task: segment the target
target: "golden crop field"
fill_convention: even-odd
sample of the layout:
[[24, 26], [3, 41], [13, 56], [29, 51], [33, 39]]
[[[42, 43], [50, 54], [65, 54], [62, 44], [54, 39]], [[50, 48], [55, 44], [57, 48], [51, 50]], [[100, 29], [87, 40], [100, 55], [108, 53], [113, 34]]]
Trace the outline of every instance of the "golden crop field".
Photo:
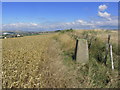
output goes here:
[[[70, 36], [71, 34], [69, 33], [65, 34], [54, 33], [50, 34], [42, 35], [30, 36], [26, 36], [18, 38], [11, 38], [3, 39], [2, 42], [2, 71], [3, 77], [2, 75], [3, 80], [2, 84], [3, 88], [67, 88], [77, 88], [84, 87], [82, 88], [89, 87], [101, 87], [102, 85], [101, 86], [97, 85], [93, 85], [90, 83], [91, 81], [88, 74], [89, 70], [87, 65], [83, 66], [80, 66], [80, 64], [76, 64], [72, 59], [71, 57], [67, 56], [62, 52], [69, 51], [71, 55], [71, 53], [74, 53], [75, 44], [75, 40]], [[116, 83], [114, 86], [114, 82], [116, 82], [116, 78], [109, 76], [111, 77], [113, 81], [110, 81], [108, 85], [102, 87], [107, 87], [111, 86], [116, 87]], [[113, 34], [116, 40], [117, 36]], [[75, 32], [77, 33], [75, 34], [81, 34], [79, 33]]]
[[[69, 79], [64, 79], [64, 75], [68, 74], [66, 72], [67, 68], [62, 64], [62, 57], [58, 54], [62, 54], [61, 53], [59, 49], [59, 45], [51, 38], [55, 35], [40, 35], [38, 36], [29, 36], [18, 38], [12, 38], [3, 40], [3, 87], [5, 87], [7, 86], [8, 88], [13, 87], [22, 87], [26, 88], [37, 87], [67, 87], [67, 83], [65, 82], [69, 82]], [[69, 75], [68, 78], [70, 78]], [[73, 85], [69, 86], [72, 87], [72, 86]], [[74, 83], [69, 83], [72, 84]]]

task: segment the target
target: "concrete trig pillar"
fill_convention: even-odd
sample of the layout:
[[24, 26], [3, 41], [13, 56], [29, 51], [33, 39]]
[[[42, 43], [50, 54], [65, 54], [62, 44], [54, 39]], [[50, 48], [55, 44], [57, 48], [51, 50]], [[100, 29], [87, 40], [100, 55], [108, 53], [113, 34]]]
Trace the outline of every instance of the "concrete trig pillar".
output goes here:
[[87, 40], [83, 39], [77, 39], [76, 42], [75, 57], [76, 62], [81, 63], [87, 63], [89, 59], [88, 45]]

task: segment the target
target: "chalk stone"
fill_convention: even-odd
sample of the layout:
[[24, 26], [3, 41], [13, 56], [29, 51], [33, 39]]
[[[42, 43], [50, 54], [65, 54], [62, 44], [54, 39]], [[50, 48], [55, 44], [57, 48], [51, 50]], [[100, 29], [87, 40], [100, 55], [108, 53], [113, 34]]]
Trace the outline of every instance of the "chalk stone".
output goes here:
[[89, 59], [88, 49], [88, 45], [87, 40], [83, 39], [78, 39], [77, 44], [76, 42], [77, 46], [76, 44], [77, 48], [76, 46], [77, 50], [76, 57], [76, 62], [79, 63], [87, 63]]

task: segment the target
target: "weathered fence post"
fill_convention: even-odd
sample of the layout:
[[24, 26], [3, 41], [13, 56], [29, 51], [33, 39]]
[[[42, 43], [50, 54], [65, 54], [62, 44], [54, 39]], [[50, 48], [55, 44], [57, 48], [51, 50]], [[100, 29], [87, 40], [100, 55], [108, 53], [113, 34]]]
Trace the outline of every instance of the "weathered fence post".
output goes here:
[[108, 35], [108, 41], [106, 45], [106, 51], [104, 61], [104, 63], [106, 66], [107, 58], [110, 46], [110, 35]]
[[114, 70], [113, 58], [112, 49], [112, 45], [110, 45], [110, 56], [112, 68]]
[[83, 39], [77, 39], [76, 42], [75, 57], [76, 62], [81, 63], [87, 63], [89, 59], [88, 50], [88, 45], [87, 40]]
[[110, 51], [110, 55], [109, 53], [110, 57], [110, 58], [113, 71], [114, 69], [113, 58], [112, 49], [112, 45], [110, 43], [110, 37], [112, 36], [108, 35], [108, 41], [106, 47], [106, 52], [104, 60], [104, 64], [106, 65], [107, 60], [107, 56]]

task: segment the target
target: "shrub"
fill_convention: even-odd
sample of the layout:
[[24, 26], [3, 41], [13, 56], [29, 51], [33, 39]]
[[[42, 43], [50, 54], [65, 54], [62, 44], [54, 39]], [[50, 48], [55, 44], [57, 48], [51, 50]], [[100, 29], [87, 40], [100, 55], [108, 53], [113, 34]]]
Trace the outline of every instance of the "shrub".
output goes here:
[[61, 33], [72, 32], [74, 31], [72, 28], [70, 29], [62, 30], [58, 31]]
[[106, 44], [98, 39], [94, 40], [96, 41], [92, 41], [92, 44], [90, 50], [90, 55], [98, 61], [101, 62], [103, 62], [105, 53]]

